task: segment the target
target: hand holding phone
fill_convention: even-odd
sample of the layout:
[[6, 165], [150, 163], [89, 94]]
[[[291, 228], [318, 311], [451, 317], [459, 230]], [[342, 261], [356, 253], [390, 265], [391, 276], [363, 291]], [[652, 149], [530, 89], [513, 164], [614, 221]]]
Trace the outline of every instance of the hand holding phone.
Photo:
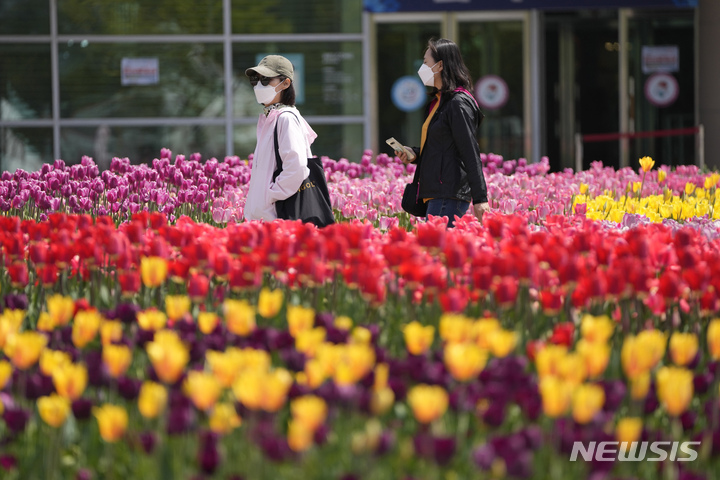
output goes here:
[[409, 148], [404, 146], [398, 141], [393, 137], [392, 137], [388, 139], [387, 138], [386, 143], [393, 148], [395, 152], [405, 152], [409, 161], [413, 161], [415, 159], [415, 155], [413, 150]]

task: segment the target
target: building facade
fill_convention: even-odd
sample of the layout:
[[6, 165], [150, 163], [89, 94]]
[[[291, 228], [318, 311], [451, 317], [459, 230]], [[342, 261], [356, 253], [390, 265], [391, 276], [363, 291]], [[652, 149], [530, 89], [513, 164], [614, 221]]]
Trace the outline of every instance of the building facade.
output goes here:
[[[364, 148], [390, 152], [383, 139], [393, 136], [407, 144], [418, 144], [427, 95], [416, 74], [428, 39], [446, 37], [458, 42], [475, 82], [475, 93], [486, 116], [478, 137], [482, 151], [535, 161], [547, 154], [553, 169], [586, 168], [594, 159], [620, 168], [639, 156], [652, 155], [658, 162], [673, 165], [698, 163], [702, 153], [697, 135], [687, 131], [701, 124], [699, 94], [702, 87], [698, 58], [703, 52], [698, 40], [703, 0], [592, 0], [319, 0], [254, 2], [247, 0], [3, 0], [0, 4], [0, 170], [33, 169], [58, 157], [75, 164], [88, 154], [103, 168], [113, 156], [128, 157], [135, 163], [148, 162], [165, 146], [177, 153], [245, 157], [254, 150], [256, 121], [260, 110], [243, 71], [267, 54], [283, 54], [295, 64], [298, 106], [319, 135], [313, 149], [316, 154], [358, 161]], [[682, 134], [596, 141], [584, 135], [661, 131], [687, 132]], [[708, 119], [718, 111], [709, 107]]]

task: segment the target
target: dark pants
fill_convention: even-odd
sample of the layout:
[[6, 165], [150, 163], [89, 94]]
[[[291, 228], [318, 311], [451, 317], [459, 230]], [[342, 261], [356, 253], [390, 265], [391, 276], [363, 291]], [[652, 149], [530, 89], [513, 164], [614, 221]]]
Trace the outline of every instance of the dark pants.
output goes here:
[[456, 199], [442, 199], [438, 198], [429, 200], [427, 204], [427, 215], [440, 216], [448, 217], [448, 228], [454, 227], [455, 215], [462, 217], [467, 211], [471, 203]]

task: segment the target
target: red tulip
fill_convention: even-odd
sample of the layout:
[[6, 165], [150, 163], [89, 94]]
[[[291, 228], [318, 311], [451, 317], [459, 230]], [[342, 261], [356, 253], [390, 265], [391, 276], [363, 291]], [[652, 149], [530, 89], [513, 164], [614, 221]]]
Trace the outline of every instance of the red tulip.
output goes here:
[[677, 299], [680, 295], [682, 287], [682, 279], [677, 273], [669, 269], [661, 274], [659, 279], [658, 292], [661, 295], [667, 300], [673, 301]]
[[213, 266], [214, 274], [221, 279], [225, 280], [228, 276], [232, 267], [233, 260], [231, 256], [226, 252], [221, 250], [217, 252], [214, 259]]
[[39, 266], [37, 269], [37, 274], [41, 284], [46, 288], [52, 286], [57, 282], [58, 276], [58, 269], [56, 265], [52, 264], [46, 264], [48, 265]]
[[548, 315], [557, 315], [562, 310], [565, 293], [562, 289], [556, 288], [552, 288], [550, 289], [545, 289], [540, 292], [540, 301], [544, 312]]
[[150, 215], [149, 221], [151, 229], [157, 231], [162, 227], [167, 224], [167, 217], [165, 213], [161, 212], [152, 212]]
[[510, 276], [506, 276], [501, 279], [499, 283], [494, 284], [493, 291], [496, 300], [500, 306], [507, 308], [514, 304], [516, 300], [518, 291], [518, 280]]
[[140, 274], [138, 270], [131, 270], [129, 271], [125, 271], [118, 274], [118, 281], [120, 285], [123, 294], [135, 294], [140, 290], [141, 280]]
[[207, 276], [199, 273], [195, 273], [190, 275], [187, 288], [189, 297], [194, 301], [200, 303], [206, 298], [209, 290], [209, 280]]
[[14, 262], [7, 267], [8, 273], [10, 277], [11, 283], [15, 288], [21, 288], [27, 286], [29, 280], [29, 276], [27, 264], [24, 262]]
[[573, 342], [575, 328], [573, 322], [564, 322], [556, 325], [550, 338], [549, 342], [558, 345], [564, 345], [570, 347]]
[[[49, 245], [47, 241], [37, 241], [30, 244], [28, 248], [28, 252], [30, 260], [36, 265], [43, 265], [48, 263], [50, 256], [51, 258]], [[49, 260], [53, 263], [55, 261]]]
[[443, 312], [462, 313], [465, 309], [469, 301], [469, 293], [467, 289], [459, 287], [451, 287], [439, 294], [439, 299]]

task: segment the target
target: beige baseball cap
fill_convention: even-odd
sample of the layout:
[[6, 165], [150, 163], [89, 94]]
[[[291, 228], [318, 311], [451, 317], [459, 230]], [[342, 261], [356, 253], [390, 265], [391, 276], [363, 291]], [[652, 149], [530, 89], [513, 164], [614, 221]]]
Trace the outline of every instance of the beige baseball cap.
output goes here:
[[256, 74], [266, 77], [272, 77], [283, 76], [287, 78], [293, 79], [294, 68], [291, 62], [285, 57], [278, 55], [268, 55], [261, 60], [257, 66], [246, 69], [245, 74], [249, 76]]

